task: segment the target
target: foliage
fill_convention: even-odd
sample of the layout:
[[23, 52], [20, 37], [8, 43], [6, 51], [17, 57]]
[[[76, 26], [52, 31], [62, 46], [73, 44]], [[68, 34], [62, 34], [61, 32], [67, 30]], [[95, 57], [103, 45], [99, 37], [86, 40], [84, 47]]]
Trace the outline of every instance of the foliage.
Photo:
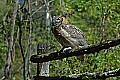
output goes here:
[[3, 17], [6, 13], [8, 9], [7, 10], [7, 6], [5, 2], [6, 1], [0, 1], [0, 75], [1, 73], [0, 77], [4, 76], [3, 75], [3, 67], [5, 66], [3, 66], [5, 62], [6, 57], [5, 59], [5, 53], [7, 50], [6, 44], [4, 44], [4, 38], [2, 34], [3, 34], [2, 27], [2, 21]]
[[[50, 9], [54, 11], [55, 12], [51, 12], [51, 15], [59, 15], [66, 14], [68, 19], [71, 23], [75, 25], [82, 30], [83, 30], [86, 35], [87, 40], [93, 45], [98, 44], [102, 42], [109, 42], [109, 40], [114, 40], [120, 38], [120, 4], [119, 0], [53, 0], [50, 4]], [[23, 75], [22, 71], [23, 61], [19, 43], [18, 33], [19, 31], [19, 17], [22, 16], [22, 22], [21, 20], [22, 26], [21, 24], [22, 35], [21, 37], [23, 49], [25, 55], [29, 56], [32, 54], [37, 54], [36, 53], [36, 48], [37, 44], [42, 43], [48, 44], [49, 46], [53, 48], [48, 52], [51, 52], [59, 50], [62, 48], [54, 37], [50, 29], [52, 25], [46, 26], [46, 17], [45, 12], [44, 12], [46, 8], [43, 7], [31, 17], [31, 23], [32, 27], [30, 35], [28, 24], [29, 26], [29, 17], [28, 19], [29, 14], [27, 12], [28, 9], [26, 7], [22, 12], [17, 14], [17, 16], [15, 26], [14, 40], [16, 40], [15, 45], [15, 51], [13, 57], [12, 69], [13, 73], [12, 76], [14, 77], [11, 79], [15, 79], [18, 80], [23, 79], [22, 75]], [[109, 49], [100, 51], [98, 55], [97, 52], [94, 56], [93, 54], [86, 55], [85, 61], [80, 61], [76, 59], [76, 57], [65, 58], [61, 60], [53, 61], [51, 61], [50, 68], [50, 76], [62, 76], [60, 75], [67, 76], [73, 74], [88, 72], [100, 72], [112, 70], [119, 68], [120, 64], [120, 56], [119, 51], [120, 53], [120, 47], [116, 46]], [[10, 21], [13, 10], [14, 0], [2, 0], [4, 1], [0, 1], [0, 75], [0, 80], [3, 76], [3, 71], [6, 58], [6, 54], [8, 50], [8, 47], [5, 38], [9, 37], [10, 29]], [[31, 14], [32, 14], [43, 5], [44, 5], [44, 1], [40, 0], [31, 0], [31, 10]], [[30, 72], [31, 76], [35, 75], [36, 73], [36, 65], [33, 64], [29, 64], [29, 62], [29, 61], [26, 64], [31, 66], [28, 70], [27, 68], [28, 74], [30, 69]], [[5, 29], [7, 36], [4, 35], [3, 30], [3, 25], [2, 21], [6, 14], [7, 12], [8, 14], [6, 20], [6, 24]], [[29, 44], [29, 40], [32, 40], [31, 41], [30, 45], [32, 47], [28, 49], [27, 47]], [[115, 77], [117, 78], [113, 78], [114, 80], [119, 79], [119, 77]], [[18, 6], [22, 7], [23, 2]], [[29, 54], [28, 55], [29, 51], [31, 51], [31, 54]], [[30, 59], [28, 57], [28, 59], [26, 61]]]

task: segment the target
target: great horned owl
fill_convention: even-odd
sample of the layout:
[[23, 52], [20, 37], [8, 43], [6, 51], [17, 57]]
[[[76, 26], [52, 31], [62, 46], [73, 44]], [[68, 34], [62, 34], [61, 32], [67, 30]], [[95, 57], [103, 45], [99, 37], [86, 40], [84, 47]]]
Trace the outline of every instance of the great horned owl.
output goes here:
[[[82, 31], [74, 25], [70, 24], [68, 20], [67, 20], [65, 16], [56, 16], [53, 18], [53, 22], [52, 29], [51, 29], [58, 42], [64, 47], [70, 47], [73, 49], [71, 50], [81, 49], [83, 47], [87, 47], [89, 44], [87, 40], [86, 41], [85, 36], [83, 32], [84, 31]], [[85, 55], [80, 55], [82, 56], [76, 57], [79, 58], [81, 60], [83, 60], [84, 56]]]

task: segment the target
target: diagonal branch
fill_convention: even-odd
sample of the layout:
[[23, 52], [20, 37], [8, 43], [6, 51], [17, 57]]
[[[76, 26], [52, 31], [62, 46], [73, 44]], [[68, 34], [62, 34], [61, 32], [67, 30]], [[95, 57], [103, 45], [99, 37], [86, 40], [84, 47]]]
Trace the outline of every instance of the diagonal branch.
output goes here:
[[68, 53], [70, 52], [62, 53], [59, 51], [60, 52], [55, 52], [47, 54], [39, 55], [35, 55], [31, 56], [31, 60], [30, 58], [31, 62], [36, 63], [48, 62], [48, 61], [60, 59], [68, 57], [77, 56], [85, 54], [90, 54], [90, 53], [94, 54], [95, 52], [99, 52], [100, 50], [107, 49], [111, 47], [116, 46], [120, 44], [120, 39], [116, 40], [115, 40], [108, 43], [105, 43], [97, 45], [92, 46], [87, 48], [72, 52]]
[[82, 74], [74, 74], [68, 76], [70, 77], [78, 77], [76, 78], [81, 77], [82, 77], [86, 76], [91, 79], [102, 79], [103, 80], [107, 78], [112, 77], [120, 76], [120, 69], [116, 69], [114, 70], [101, 73], [103, 72], [98, 72], [94, 73], [96, 72], [92, 73], [86, 72]]
[[[99, 79], [99, 80], [105, 80], [106, 78], [109, 78], [109, 77], [116, 77], [116, 76], [120, 76], [120, 69], [116, 69], [116, 70], [108, 71], [108, 72], [103, 72], [102, 74], [101, 72], [97, 72], [97, 73], [89, 73], [89, 72], [83, 73], [83, 74], [73, 74], [68, 76], [67, 78], [66, 76], [58, 76], [58, 77], [45, 77], [45, 76], [34, 76], [34, 80], [40, 80], [41, 79], [41, 80], [82, 80], [82, 79], [85, 80], [88, 79], [89, 80], [90, 79], [90, 80], [98, 80]], [[86, 79], [85, 79], [85, 76], [87, 76]], [[90, 78], [88, 79], [88, 78]], [[84, 78], [84, 79], [83, 78]]]

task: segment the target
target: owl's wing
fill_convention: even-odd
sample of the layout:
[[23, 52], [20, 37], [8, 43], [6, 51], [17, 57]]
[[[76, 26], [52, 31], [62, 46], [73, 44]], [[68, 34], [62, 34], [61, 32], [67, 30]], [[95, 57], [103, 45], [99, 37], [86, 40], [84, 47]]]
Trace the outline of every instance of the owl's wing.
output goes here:
[[63, 25], [63, 29], [67, 30], [65, 31], [68, 32], [69, 35], [70, 33], [70, 37], [76, 39], [79, 43], [79, 45], [89, 45], [88, 41], [85, 39], [85, 35], [82, 30], [81, 30], [74, 25], [70, 24], [66, 25]]

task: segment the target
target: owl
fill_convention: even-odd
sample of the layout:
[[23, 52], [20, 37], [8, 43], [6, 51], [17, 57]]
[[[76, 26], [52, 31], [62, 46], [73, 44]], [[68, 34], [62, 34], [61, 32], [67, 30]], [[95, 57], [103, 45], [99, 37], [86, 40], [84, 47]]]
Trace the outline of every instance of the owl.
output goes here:
[[[52, 28], [51, 29], [54, 35], [57, 40], [63, 47], [64, 48], [69, 48], [70, 50], [71, 51], [78, 50], [84, 47], [87, 47], [89, 44], [87, 40], [86, 41], [85, 36], [82, 30], [81, 30], [74, 25], [69, 23], [69, 22], [66, 18], [65, 16], [54, 16], [53, 19]], [[85, 59], [84, 58], [84, 55], [79, 56], [77, 58], [81, 60]]]

